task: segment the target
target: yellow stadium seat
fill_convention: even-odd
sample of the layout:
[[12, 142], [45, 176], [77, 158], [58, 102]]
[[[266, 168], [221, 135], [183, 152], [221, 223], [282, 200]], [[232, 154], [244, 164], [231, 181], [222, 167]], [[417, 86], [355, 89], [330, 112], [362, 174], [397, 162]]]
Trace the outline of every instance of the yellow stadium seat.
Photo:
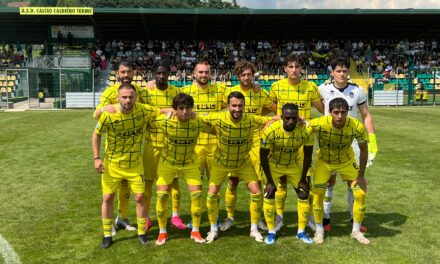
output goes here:
[[111, 81], [107, 84], [110, 86], [112, 86], [116, 83], [112, 81]]
[[312, 78], [313, 80], [317, 80], [318, 78], [317, 74], [313, 74]]
[[227, 81], [226, 84], [226, 86], [232, 86], [232, 85], [231, 81]]
[[15, 85], [16, 84], [12, 81], [9, 81], [7, 84], [8, 87], [11, 87]]
[[146, 87], [147, 85], [147, 83], [144, 79], [141, 83], [141, 84], [142, 87]]
[[8, 93], [12, 93], [13, 91], [11, 87], [9, 87], [7, 88], [8, 92]]
[[110, 74], [112, 75], [116, 75], [116, 71], [115, 70], [111, 70]]
[[269, 80], [275, 80], [275, 76], [273, 75], [269, 75]]
[[111, 80], [109, 81], [116, 81], [116, 77], [114, 75], [110, 75], [109, 79]]
[[6, 81], [6, 77], [4, 76], [0, 76], [0, 82], [4, 81], [5, 79]]
[[416, 78], [414, 79], [413, 80], [413, 84], [418, 84], [418, 79]]
[[308, 75], [307, 76], [307, 80], [310, 80], [314, 77], [310, 74]]
[[430, 79], [430, 84], [433, 84], [434, 83], [434, 79]]
[[0, 92], [2, 93], [6, 93], [7, 89], [6, 91], [6, 87], [1, 87]]
[[266, 82], [267, 81], [269, 80], [269, 76], [268, 75], [264, 75], [263, 78]]
[[400, 73], [402, 74], [399, 74], [397, 78], [401, 79], [406, 77], [403, 75], [405, 74]]
[[280, 79], [279, 77], [280, 80], [285, 79], [285, 76], [284, 75], [280, 75]]
[[136, 85], [141, 86], [142, 84], [142, 82], [140, 81], [136, 81]]

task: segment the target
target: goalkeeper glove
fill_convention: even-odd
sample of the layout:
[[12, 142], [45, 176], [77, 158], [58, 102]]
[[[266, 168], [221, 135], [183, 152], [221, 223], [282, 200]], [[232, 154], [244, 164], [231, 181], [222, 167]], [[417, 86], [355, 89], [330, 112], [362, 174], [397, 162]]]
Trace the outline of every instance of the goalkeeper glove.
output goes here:
[[376, 135], [374, 134], [369, 134], [369, 141], [368, 148], [369, 156], [370, 160], [373, 160], [375, 158], [378, 151], [377, 143], [376, 139]]

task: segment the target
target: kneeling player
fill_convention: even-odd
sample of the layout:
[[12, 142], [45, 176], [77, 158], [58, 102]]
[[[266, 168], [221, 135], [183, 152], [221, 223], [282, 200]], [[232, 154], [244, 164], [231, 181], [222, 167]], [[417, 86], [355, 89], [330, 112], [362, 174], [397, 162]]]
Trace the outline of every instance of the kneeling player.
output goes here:
[[[349, 106], [346, 100], [342, 98], [335, 98], [329, 102], [329, 108], [330, 116], [325, 116], [311, 120], [311, 126], [318, 139], [319, 144], [318, 157], [312, 181], [313, 193], [313, 211], [316, 224], [316, 231], [313, 241], [318, 244], [322, 244], [324, 240], [323, 215], [323, 202], [327, 183], [330, 178], [332, 173], [339, 173], [343, 179], [351, 186], [354, 196], [354, 209], [353, 207], [354, 219], [351, 237], [363, 244], [369, 244], [370, 242], [360, 231], [360, 227], [365, 214], [366, 181], [364, 175], [368, 157], [368, 146], [366, 129], [359, 120], [347, 116]], [[355, 159], [353, 150], [351, 146], [354, 139], [358, 141], [360, 152], [360, 164], [358, 165]]]
[[299, 125], [298, 106], [287, 102], [282, 108], [281, 120], [277, 121], [264, 130], [263, 136], [261, 140], [260, 153], [261, 164], [268, 181], [265, 190], [264, 207], [264, 213], [267, 224], [269, 230], [268, 235], [265, 239], [265, 244], [273, 244], [275, 241], [275, 194], [276, 188], [274, 182], [278, 182], [280, 177], [286, 176], [288, 182], [295, 188], [298, 198], [297, 208], [298, 214], [298, 229], [297, 238], [306, 243], [314, 243], [305, 231], [310, 207], [308, 202], [309, 186], [306, 175], [311, 163], [314, 140], [312, 130], [304, 124]]

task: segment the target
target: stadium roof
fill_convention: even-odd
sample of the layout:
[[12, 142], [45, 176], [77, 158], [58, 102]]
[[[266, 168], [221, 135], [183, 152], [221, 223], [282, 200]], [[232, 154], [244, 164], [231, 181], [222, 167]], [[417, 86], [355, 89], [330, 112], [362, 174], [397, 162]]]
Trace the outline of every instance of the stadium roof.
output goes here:
[[7, 42], [12, 42], [16, 41], [38, 43], [44, 42], [48, 37], [50, 25], [91, 25], [95, 26], [97, 37], [103, 40], [114, 39], [227, 39], [235, 40], [250, 39], [307, 39], [311, 38], [328, 39], [399, 39], [436, 38], [440, 36], [440, 9], [402, 9], [380, 10], [358, 9], [329, 10], [313, 9], [289, 9], [283, 10], [271, 9], [168, 9], [128, 8], [94, 8], [94, 16], [57, 16], [51, 15], [31, 16], [19, 15], [19, 8], [0, 8], [0, 41]]

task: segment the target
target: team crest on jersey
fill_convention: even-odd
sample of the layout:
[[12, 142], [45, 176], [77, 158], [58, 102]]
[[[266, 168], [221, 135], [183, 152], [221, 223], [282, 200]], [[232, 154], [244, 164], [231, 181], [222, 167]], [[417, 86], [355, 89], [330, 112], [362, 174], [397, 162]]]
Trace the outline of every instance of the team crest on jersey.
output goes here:
[[354, 98], [354, 93], [352, 92], [350, 92], [349, 95], [350, 98]]

